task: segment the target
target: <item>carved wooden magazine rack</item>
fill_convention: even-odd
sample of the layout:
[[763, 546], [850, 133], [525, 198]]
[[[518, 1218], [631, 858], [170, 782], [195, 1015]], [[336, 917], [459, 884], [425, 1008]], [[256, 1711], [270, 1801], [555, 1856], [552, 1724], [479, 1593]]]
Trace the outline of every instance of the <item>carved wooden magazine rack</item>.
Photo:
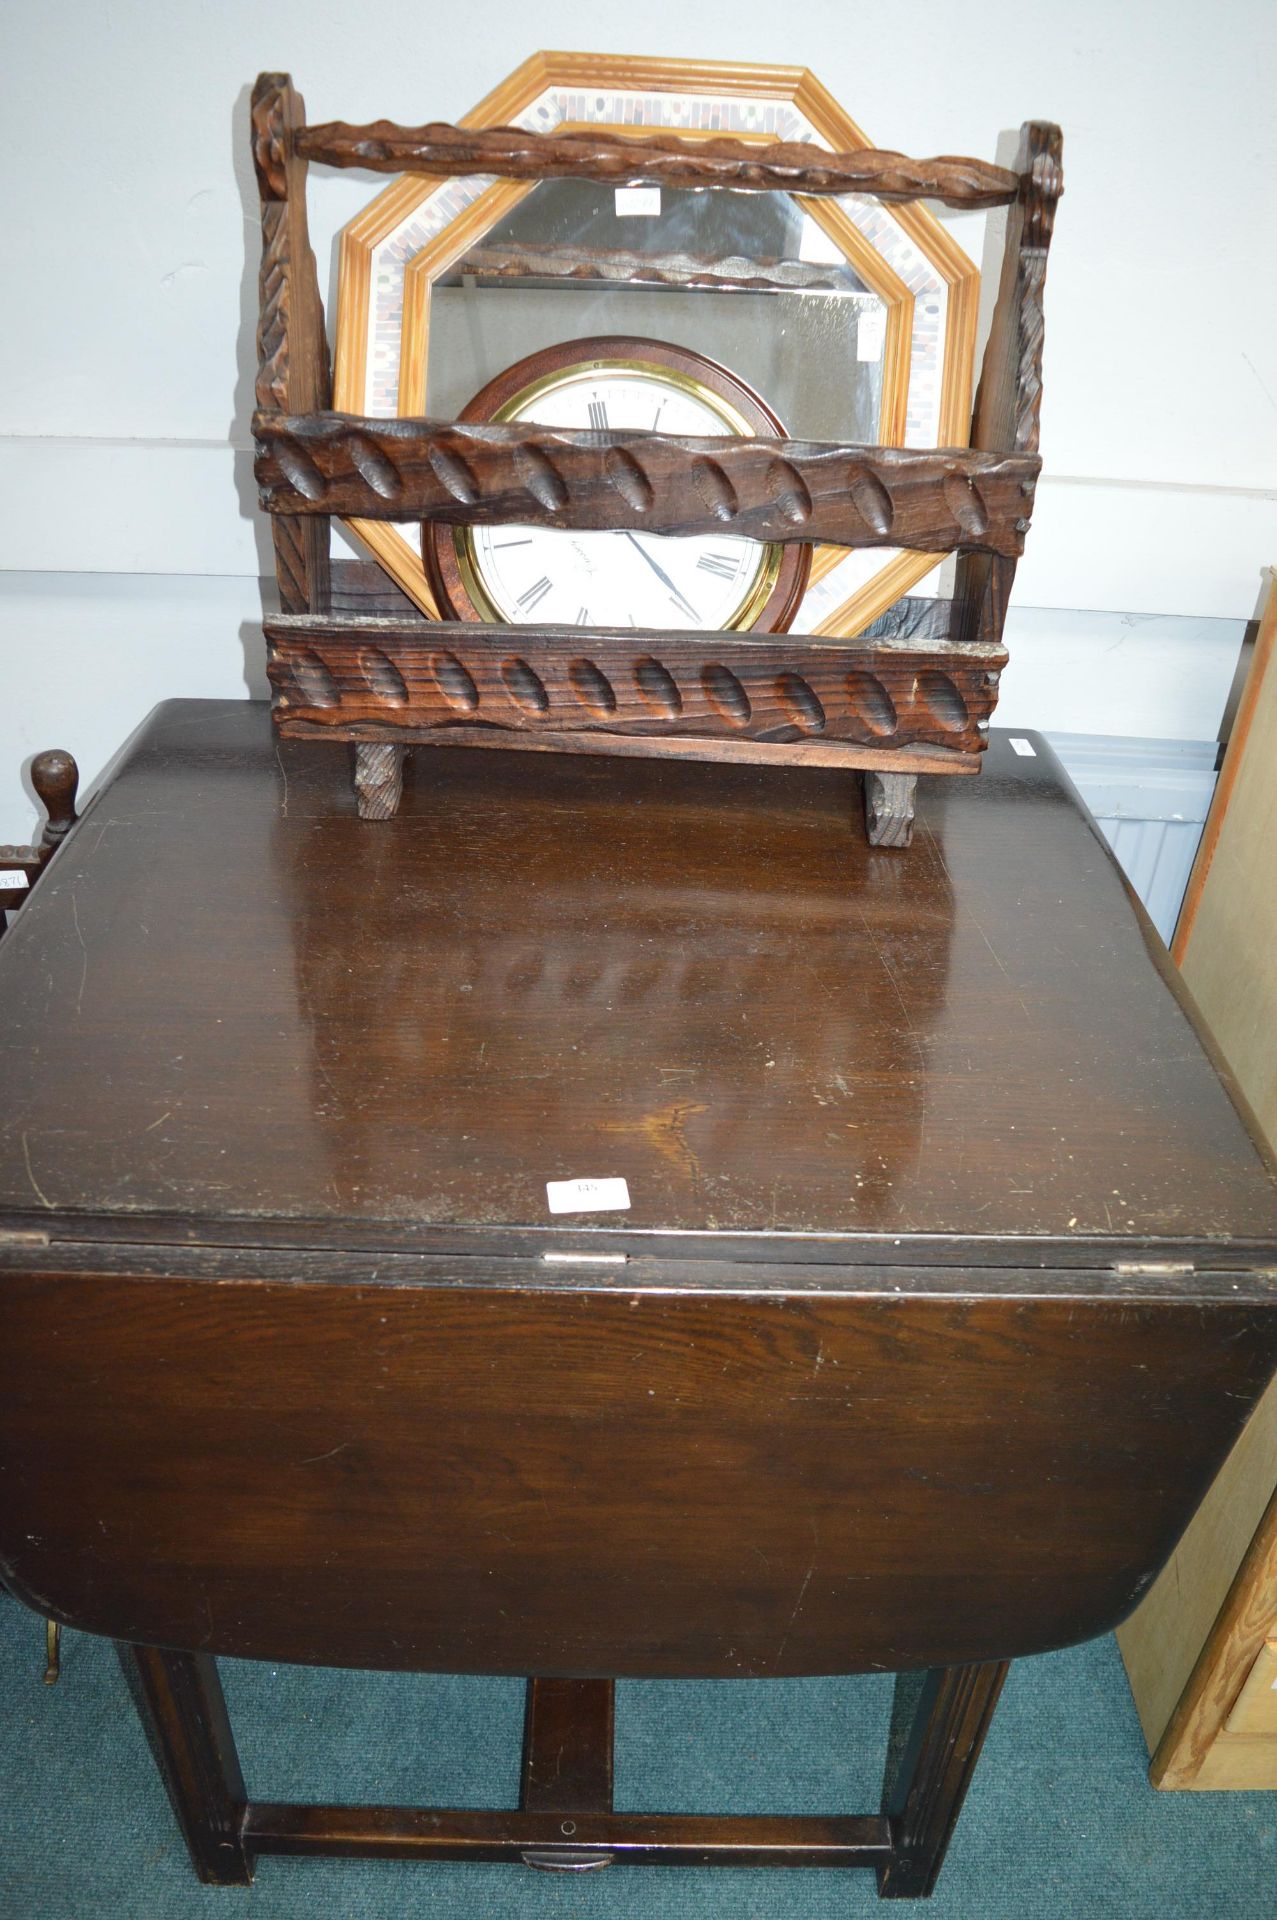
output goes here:
[[[251, 123], [264, 226], [255, 438], [261, 504], [272, 516], [281, 615], [265, 622], [275, 725], [282, 735], [354, 742], [360, 814], [385, 819], [397, 810], [406, 746], [420, 742], [863, 769], [869, 838], [880, 846], [909, 844], [916, 775], [977, 773], [1004, 662], [1003, 623], [1038, 479], [1043, 285], [1061, 174], [1061, 132], [1045, 122], [1025, 124], [1014, 170], [958, 157], [918, 161], [873, 148], [833, 153], [812, 145], [494, 128], [305, 125], [303, 104], [286, 75], [262, 75], [254, 88]], [[933, 200], [960, 210], [1008, 208], [1003, 271], [966, 447], [922, 449], [770, 438], [723, 439], [334, 413], [324, 319], [306, 221], [308, 162], [388, 173], [702, 187], [821, 196], [864, 194], [888, 203]], [[745, 536], [759, 541], [958, 552], [954, 597], [910, 602], [908, 617], [885, 616], [855, 638], [468, 624], [429, 620], [370, 563], [329, 559], [330, 516], [363, 519]]]

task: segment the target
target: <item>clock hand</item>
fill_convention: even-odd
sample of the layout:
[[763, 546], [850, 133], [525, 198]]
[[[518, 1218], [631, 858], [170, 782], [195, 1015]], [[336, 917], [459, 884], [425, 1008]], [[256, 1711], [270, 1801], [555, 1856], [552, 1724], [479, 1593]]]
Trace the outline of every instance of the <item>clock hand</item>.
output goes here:
[[661, 582], [666, 586], [675, 602], [693, 619], [699, 621], [700, 616], [697, 610], [684, 598], [668, 575], [640, 544], [637, 538], [627, 530], [622, 530]]

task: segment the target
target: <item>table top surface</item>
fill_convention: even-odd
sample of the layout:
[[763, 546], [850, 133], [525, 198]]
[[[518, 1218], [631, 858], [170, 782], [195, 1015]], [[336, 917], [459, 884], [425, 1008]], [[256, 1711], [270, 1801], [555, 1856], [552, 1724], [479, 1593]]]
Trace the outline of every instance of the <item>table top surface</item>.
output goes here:
[[[989, 1265], [1084, 1264], [1190, 1247], [1205, 1264], [1261, 1265], [1277, 1252], [1277, 1185], [1156, 937], [1043, 741], [1022, 757], [996, 732], [980, 777], [921, 780], [915, 845], [905, 853], [867, 847], [852, 774], [425, 748], [412, 754], [401, 815], [386, 824], [357, 819], [346, 747], [274, 741], [262, 704], [172, 700], [145, 722], [0, 947], [0, 1225], [70, 1237], [500, 1252], [607, 1245], [758, 1257], [925, 1262], [954, 1255]], [[629, 1211], [551, 1217], [546, 1181], [619, 1176], [629, 1183]]]

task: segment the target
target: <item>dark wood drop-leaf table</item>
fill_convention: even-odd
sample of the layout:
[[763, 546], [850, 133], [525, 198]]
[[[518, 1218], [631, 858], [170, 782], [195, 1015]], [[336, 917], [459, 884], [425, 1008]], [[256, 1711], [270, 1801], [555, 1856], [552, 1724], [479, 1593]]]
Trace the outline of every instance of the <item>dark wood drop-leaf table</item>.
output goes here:
[[[421, 748], [394, 822], [358, 820], [343, 746], [274, 741], [262, 706], [180, 700], [157, 709], [66, 841], [0, 948], [0, 1572], [33, 1609], [120, 1642], [194, 1865], [206, 1881], [245, 1882], [261, 1853], [358, 1854], [583, 1868], [621, 1862], [872, 1866], [887, 1896], [931, 1890], [1010, 1660], [1104, 1632], [1128, 1613], [1161, 1566], [1277, 1363], [1277, 1186], [1248, 1119], [1159, 944], [1042, 740], [1026, 755], [996, 733], [980, 778], [925, 783], [911, 852], [866, 846], [854, 774]], [[529, 1676], [521, 1806], [503, 1812], [358, 1805], [272, 1804], [245, 1790], [214, 1657]], [[814, 1818], [612, 1810], [613, 1678], [832, 1675], [875, 1669], [900, 1673], [881, 1808]], [[547, 1181], [623, 1178], [629, 1210], [550, 1214]]]

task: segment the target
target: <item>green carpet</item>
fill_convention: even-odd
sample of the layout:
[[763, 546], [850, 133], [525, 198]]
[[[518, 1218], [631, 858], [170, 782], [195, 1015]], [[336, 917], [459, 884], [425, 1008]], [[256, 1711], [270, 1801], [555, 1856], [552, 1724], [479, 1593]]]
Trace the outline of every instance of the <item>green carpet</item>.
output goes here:
[[[906, 1903], [879, 1906], [868, 1873], [612, 1869], [579, 1877], [508, 1868], [264, 1859], [252, 1889], [204, 1889], [193, 1878], [111, 1647], [81, 1634], [66, 1635], [62, 1683], [43, 1688], [41, 1623], [15, 1604], [1, 1601], [0, 1912], [7, 1920], [158, 1920], [208, 1914], [227, 1920], [407, 1920], [410, 1915], [653, 1920], [719, 1915], [736, 1920], [811, 1920], [910, 1910]], [[1114, 1643], [1108, 1639], [1014, 1667], [935, 1898], [917, 1911], [937, 1920], [1144, 1919], [1271, 1920], [1277, 1908], [1277, 1805], [1268, 1794], [1157, 1795], [1146, 1785], [1144, 1747]], [[221, 1666], [250, 1789], [262, 1796], [499, 1805], [515, 1803], [523, 1694], [520, 1681], [348, 1674], [226, 1661]], [[875, 1808], [891, 1683], [869, 1680], [624, 1684], [618, 1689], [617, 1806], [706, 1811], [864, 1812]]]

